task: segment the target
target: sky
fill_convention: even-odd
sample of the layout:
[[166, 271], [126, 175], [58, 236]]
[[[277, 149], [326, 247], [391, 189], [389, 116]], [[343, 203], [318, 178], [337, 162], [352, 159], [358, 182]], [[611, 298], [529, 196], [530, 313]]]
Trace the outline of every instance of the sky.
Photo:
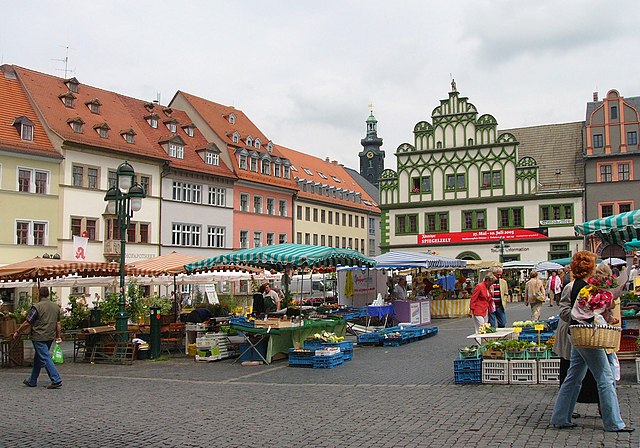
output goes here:
[[635, 0], [608, 2], [600, 0], [460, 0], [442, 1], [420, 0], [285, 0], [101, 1], [33, 1], [4, 9], [0, 19], [0, 61], [63, 77], [67, 47], [69, 75], [84, 83], [144, 100], [155, 100], [159, 93], [161, 104], [167, 104], [178, 89], [243, 111], [272, 142], [323, 158], [328, 157], [356, 170], [371, 103], [378, 122], [378, 135], [384, 139], [385, 167], [396, 169], [395, 151], [400, 144], [413, 141], [412, 132], [416, 122], [431, 121], [431, 112], [448, 94], [454, 77], [459, 92], [474, 104], [480, 114], [494, 115], [501, 129], [585, 120], [586, 104], [597, 90], [601, 100], [611, 88], [625, 97], [639, 96], [640, 1]]

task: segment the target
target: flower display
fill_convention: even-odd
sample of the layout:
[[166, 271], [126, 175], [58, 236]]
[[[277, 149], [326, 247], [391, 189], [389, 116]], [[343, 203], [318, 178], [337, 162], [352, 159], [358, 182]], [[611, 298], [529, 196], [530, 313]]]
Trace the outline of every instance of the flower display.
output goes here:
[[600, 310], [606, 309], [611, 303], [613, 299], [613, 294], [606, 290], [592, 284], [584, 287], [580, 290], [578, 298], [576, 301], [578, 307], [585, 312], [592, 312], [596, 313]]
[[615, 277], [611, 276], [602, 275], [596, 274], [588, 279], [587, 281], [590, 285], [600, 289], [613, 289], [619, 286], [617, 281]]

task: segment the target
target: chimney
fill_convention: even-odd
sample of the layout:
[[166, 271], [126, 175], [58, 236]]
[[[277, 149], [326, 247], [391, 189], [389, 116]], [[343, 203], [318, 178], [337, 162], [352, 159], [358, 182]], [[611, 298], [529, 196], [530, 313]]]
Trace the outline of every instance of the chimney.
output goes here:
[[330, 163], [330, 161], [329, 157], [326, 157], [325, 161], [326, 163]]
[[598, 92], [596, 91], [594, 92], [593, 93], [593, 102], [597, 102], [598, 100]]
[[335, 165], [337, 165], [337, 160], [332, 160], [331, 163]]

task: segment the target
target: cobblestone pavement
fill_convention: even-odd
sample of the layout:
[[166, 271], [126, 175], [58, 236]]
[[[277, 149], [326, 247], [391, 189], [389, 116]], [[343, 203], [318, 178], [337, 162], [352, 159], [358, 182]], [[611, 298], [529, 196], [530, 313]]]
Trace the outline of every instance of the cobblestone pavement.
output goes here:
[[[228, 360], [212, 363], [197, 363], [183, 357], [164, 361], [137, 361], [131, 366], [120, 366], [64, 363], [60, 368], [64, 383], [61, 390], [24, 387], [21, 382], [28, 374], [28, 368], [0, 370], [1, 398], [0, 447], [72, 447], [95, 446], [182, 447], [224, 446], [229, 447], [372, 447], [438, 447], [442, 446], [489, 447], [640, 446], [638, 431], [630, 435], [604, 432], [595, 405], [579, 404], [576, 411], [582, 413], [578, 428], [561, 430], [548, 428], [557, 385], [453, 385], [453, 361], [457, 348], [466, 344], [473, 325], [468, 318], [433, 322], [440, 327], [438, 336], [400, 347], [376, 347], [356, 348], [353, 361], [335, 369], [321, 370], [288, 368], [283, 360], [269, 366], [243, 367]], [[640, 428], [640, 387], [636, 382], [634, 365], [626, 361], [618, 391], [623, 417], [629, 426]], [[522, 304], [510, 304], [507, 310], [509, 321], [526, 319], [529, 312]], [[558, 308], [545, 307], [543, 316], [547, 317]]]

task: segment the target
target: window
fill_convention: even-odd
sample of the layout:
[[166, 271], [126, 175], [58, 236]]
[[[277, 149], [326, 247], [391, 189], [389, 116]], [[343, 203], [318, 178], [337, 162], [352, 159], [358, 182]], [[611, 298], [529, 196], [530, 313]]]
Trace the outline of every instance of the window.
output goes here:
[[27, 141], [33, 141], [33, 125], [25, 123], [21, 123], [20, 131], [21, 139]]
[[614, 205], [612, 204], [601, 204], [601, 217], [605, 217], [612, 216], [614, 213]]
[[484, 171], [481, 173], [482, 181], [481, 187], [484, 188], [500, 187], [503, 184], [502, 179], [502, 170], [493, 170], [491, 171]]
[[619, 163], [617, 164], [618, 172], [618, 181], [626, 181], [630, 180], [630, 164], [628, 163]]
[[275, 215], [275, 199], [271, 198], [267, 198], [266, 205], [266, 210], [268, 215]]
[[134, 143], [134, 139], [135, 133], [131, 132], [127, 132], [122, 134], [123, 137], [127, 143], [132, 144]]
[[360, 227], [363, 228], [364, 228], [364, 216], [361, 216], [360, 219], [360, 223], [361, 223]]
[[636, 131], [630, 131], [628, 132], [627, 133], [627, 145], [636, 145], [638, 144], [637, 133]]
[[184, 126], [183, 129], [187, 136], [192, 137], [194, 137], [194, 127], [192, 126]]
[[359, 240], [357, 238], [354, 240], [355, 246], [354, 248], [357, 252], [359, 249]]
[[199, 247], [200, 245], [201, 226], [194, 224], [174, 224], [172, 226], [172, 245], [179, 246], [184, 246]]
[[345, 226], [346, 226], [347, 222], [346, 213], [342, 213], [342, 225]]
[[253, 243], [254, 247], [260, 247], [263, 245], [262, 240], [262, 232], [256, 232], [258, 231], [254, 232]]
[[449, 232], [449, 212], [435, 212], [433, 213], [425, 213], [425, 232]]
[[297, 232], [296, 237], [296, 243], [298, 244], [302, 244], [302, 234], [301, 232]]
[[49, 172], [26, 168], [18, 168], [18, 180], [17, 191], [22, 192], [40, 194], [47, 194], [49, 189]]
[[411, 192], [414, 193], [427, 192], [431, 192], [431, 176], [423, 176], [421, 177], [416, 177], [412, 178], [412, 188]]
[[329, 235], [327, 238], [327, 246], [332, 247], [333, 245], [333, 236]]
[[259, 138], [256, 138], [254, 142], [254, 146], [256, 149], [260, 149], [261, 147], [261, 142]]
[[313, 245], [317, 246], [318, 244], [318, 234], [313, 234]]
[[219, 166], [219, 154], [209, 151], [207, 151], [205, 157], [205, 163], [209, 165], [218, 166]]
[[346, 237], [342, 237], [342, 248], [347, 248], [347, 241]]
[[322, 246], [326, 246], [326, 237], [325, 235], [321, 235], [320, 238], [320, 245]]
[[183, 159], [184, 157], [184, 146], [180, 144], [173, 143], [169, 143], [169, 153], [168, 151], [169, 156], [175, 158], [179, 159]]
[[396, 235], [411, 234], [418, 234], [418, 214], [410, 214], [408, 215], [400, 215], [396, 216]]
[[327, 176], [322, 173], [323, 172], [318, 171], [318, 175], [323, 179], [327, 179]]
[[109, 126], [105, 123], [101, 125], [94, 126], [94, 128], [100, 137], [101, 138], [108, 138], [108, 136]]
[[117, 186], [117, 175], [116, 171], [112, 170], [109, 170], [108, 173], [108, 188], [112, 188], [116, 186]]
[[84, 183], [84, 167], [75, 165], [72, 168], [72, 178], [73, 186], [82, 187]]
[[303, 244], [310, 245], [311, 243], [311, 238], [310, 233], [305, 233], [305, 243]]
[[263, 161], [262, 159], [262, 174], [270, 175], [271, 173], [271, 164], [269, 160], [264, 159]]
[[462, 230], [486, 230], [486, 210], [468, 210], [462, 212]]
[[552, 205], [544, 205], [540, 206], [540, 225], [546, 226], [563, 225], [573, 225], [573, 204], [554, 204]]
[[246, 249], [247, 247], [248, 249], [248, 231], [244, 230], [241, 230], [239, 236], [240, 234], [240, 248]]
[[290, 179], [290, 167], [285, 165], [284, 167], [283, 165], [283, 177], [286, 179]]
[[602, 164], [604, 165], [600, 165], [600, 182], [611, 182], [612, 180], [612, 165], [608, 164]]
[[275, 234], [273, 233], [267, 233], [266, 236], [266, 244], [267, 246], [271, 246], [274, 245], [275, 241]]
[[550, 249], [548, 253], [548, 259], [552, 260], [562, 258], [570, 258], [572, 255], [569, 247], [569, 243], [550, 243]]
[[296, 217], [298, 220], [302, 220], [303, 218], [302, 219], [303, 214], [303, 210], [302, 206], [298, 205], [297, 208], [296, 213]]
[[353, 227], [353, 215], [349, 214], [348, 217], [349, 227]]
[[318, 222], [318, 210], [319, 209], [315, 208], [313, 210], [313, 222]]
[[282, 233], [280, 234], [279, 235], [279, 239], [278, 237], [279, 244], [283, 244], [287, 243], [287, 235], [286, 233]]
[[257, 167], [258, 163], [258, 159], [254, 157], [251, 157], [250, 160], [250, 171], [257, 172], [258, 168]]
[[250, 147], [253, 145], [253, 139], [251, 137], [247, 137], [246, 140], [246, 145]]
[[140, 185], [143, 189], [144, 193], [148, 196], [150, 194], [151, 184], [150, 180], [150, 176], [141, 175], [137, 176], [136, 175], [136, 180]]
[[371, 235], [375, 235], [375, 219], [370, 217], [368, 219], [369, 224], [368, 225], [368, 233]]
[[611, 106], [610, 111], [610, 118], [613, 119], [618, 119], [618, 107], [616, 106]]
[[629, 203], [620, 203], [622, 204], [618, 204], [618, 211], [619, 213], [623, 213], [631, 211], [631, 204]]
[[624, 202], [602, 203], [599, 204], [601, 216], [599, 217], [605, 217], [610, 216], [621, 213], [628, 212], [634, 209], [634, 205], [633, 202], [626, 201]]
[[47, 245], [48, 233], [48, 223], [46, 222], [19, 220], [16, 223], [16, 240], [15, 244], [20, 245], [24, 245], [43, 246]]
[[326, 221], [326, 212], [323, 208], [320, 213], [320, 221], [321, 223], [325, 223]]
[[311, 176], [313, 176], [313, 173], [308, 169], [303, 167], [304, 172]]
[[247, 168], [247, 156], [245, 155], [239, 155], [238, 161], [239, 169], [246, 170]]
[[306, 221], [310, 221], [311, 219], [311, 212], [310, 207], [305, 207], [305, 219]]
[[466, 190], [466, 174], [446, 174], [446, 190], [455, 191]]
[[236, 118], [235, 114], [231, 113], [228, 117], [228, 120], [230, 124], [235, 124]]
[[287, 201], [285, 200], [279, 200], [279, 216], [284, 217], [288, 216], [287, 215]]
[[594, 134], [593, 137], [593, 147], [596, 148], [601, 148], [604, 146], [603, 141], [603, 135], [601, 134]]
[[71, 128], [72, 128], [73, 132], [78, 133], [82, 133], [83, 131], [83, 123], [82, 121], [74, 120], [76, 121], [72, 121], [69, 123]]
[[151, 128], [157, 129], [158, 125], [158, 121], [157, 116], [150, 116], [146, 119]]
[[262, 197], [260, 196], [254, 196], [254, 208], [253, 212], [259, 214], [261, 214], [263, 211], [262, 207], [263, 207]]
[[142, 243], [149, 243], [150, 239], [149, 238], [150, 232], [149, 234], [150, 225], [147, 223], [139, 223], [139, 242]]
[[249, 194], [244, 193], [240, 193], [240, 211], [247, 212], [249, 211], [248, 206], [249, 198]]
[[201, 185], [197, 184], [192, 184], [184, 182], [173, 181], [172, 195], [172, 199], [176, 201], [194, 203], [200, 204], [202, 202], [201, 197]]
[[91, 113], [95, 114], [99, 114], [100, 112], [100, 107], [101, 105], [99, 101], [97, 100], [95, 100], [88, 103], [87, 104], [88, 107]]
[[333, 224], [333, 211], [328, 211], [328, 224]]
[[226, 205], [226, 189], [222, 187], [215, 187], [209, 186], [208, 193], [208, 204], [216, 206], [225, 207]]
[[281, 177], [281, 165], [277, 163], [275, 163], [274, 166], [274, 176], [277, 177]]
[[226, 230], [225, 227], [212, 226], [208, 226], [207, 232], [208, 240], [208, 247], [223, 248], [225, 247], [225, 234]]
[[97, 240], [97, 224], [98, 220], [90, 218], [82, 217], [71, 217], [71, 236], [79, 236], [86, 237], [90, 240]]
[[74, 107], [75, 96], [72, 93], [68, 92], [65, 94], [63, 94], [59, 96], [65, 106], [65, 107], [72, 108]]
[[174, 133], [177, 131], [177, 127], [175, 122], [169, 122], [165, 123], [167, 128], [170, 132]]
[[510, 208], [498, 208], [498, 228], [502, 229], [505, 228], [519, 228], [523, 227], [523, 207], [514, 207]]

